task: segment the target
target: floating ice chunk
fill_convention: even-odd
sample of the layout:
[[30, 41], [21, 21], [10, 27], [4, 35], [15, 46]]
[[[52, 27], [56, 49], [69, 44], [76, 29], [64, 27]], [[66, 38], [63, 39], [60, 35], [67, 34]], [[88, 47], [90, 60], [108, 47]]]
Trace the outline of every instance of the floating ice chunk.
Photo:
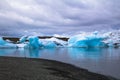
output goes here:
[[4, 45], [0, 45], [0, 48], [16, 48], [18, 47], [14, 44], [10, 43]]
[[[43, 45], [45, 45], [46, 43], [53, 43], [56, 44], [56, 46], [66, 46], [67, 45], [67, 41], [64, 41], [53, 37], [53, 38], [50, 38], [50, 39], [42, 39]], [[45, 43], [45, 44], [44, 44]]]
[[18, 48], [23, 48], [27, 45], [23, 43], [22, 43], [20, 44], [16, 44]]
[[106, 45], [101, 41], [103, 41], [105, 37], [98, 35], [98, 32], [94, 32], [92, 35], [86, 36], [88, 35], [84, 36], [79, 35], [71, 37], [68, 41], [68, 46], [71, 47], [103, 47]]
[[108, 46], [110, 47], [114, 47], [113, 41], [111, 40], [109, 40]]
[[54, 48], [58, 46], [52, 41], [45, 41], [43, 44], [45, 48]]
[[0, 48], [17, 48], [17, 46], [15, 44], [9, 43], [5, 41], [4, 41], [2, 37], [0, 37]]
[[69, 35], [65, 34], [59, 35], [60, 34], [55, 34], [52, 36], [60, 38], [69, 38]]
[[0, 37], [0, 45], [5, 45], [7, 42], [2, 39], [4, 38]]
[[24, 47], [29, 48], [34, 48], [32, 49], [36, 48], [39, 48], [41, 45], [42, 47], [42, 45], [38, 37], [36, 36], [31, 36], [29, 37], [28, 38], [29, 41], [28, 44]]
[[53, 38], [48, 39], [49, 41], [53, 41], [54, 42], [58, 45], [64, 46], [68, 43], [67, 42], [53, 37]]
[[20, 43], [24, 43], [27, 39], [28, 36], [24, 35], [26, 36], [22, 36], [19, 41]]
[[14, 42], [8, 39], [4, 40], [9, 43], [10, 43]]
[[107, 44], [108, 44], [109, 47], [119, 47], [120, 45], [119, 46], [120, 42], [120, 31], [119, 30], [115, 31], [108, 32], [102, 35], [106, 35], [107, 37], [108, 38], [103, 41]]

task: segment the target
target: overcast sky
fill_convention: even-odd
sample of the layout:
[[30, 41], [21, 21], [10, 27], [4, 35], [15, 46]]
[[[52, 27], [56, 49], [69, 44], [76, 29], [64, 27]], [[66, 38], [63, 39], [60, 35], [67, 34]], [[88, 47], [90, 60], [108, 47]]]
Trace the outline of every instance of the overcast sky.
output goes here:
[[11, 35], [30, 34], [47, 34], [45, 35], [51, 34], [49, 35], [56, 34], [60, 34], [72, 32], [84, 31], [88, 31], [108, 29], [118, 29], [120, 26], [120, 0], [1, 0], [0, 3], [0, 35]]

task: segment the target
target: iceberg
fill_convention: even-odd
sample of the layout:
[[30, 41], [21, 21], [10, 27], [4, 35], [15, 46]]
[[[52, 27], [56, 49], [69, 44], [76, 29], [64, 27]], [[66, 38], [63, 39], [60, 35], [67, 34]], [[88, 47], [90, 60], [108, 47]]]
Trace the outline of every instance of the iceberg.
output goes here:
[[52, 38], [46, 39], [42, 39], [42, 42], [45, 48], [47, 48], [45, 47], [49, 48], [62, 47], [66, 45], [68, 43], [65, 41], [61, 40], [54, 37]]
[[5, 45], [7, 42], [2, 39], [4, 38], [0, 37], [0, 45]]
[[46, 48], [54, 48], [58, 46], [52, 41], [45, 41], [44, 43], [43, 41], [43, 46]]
[[34, 49], [38, 48], [42, 46], [42, 43], [37, 36], [29, 36], [28, 38], [28, 42], [29, 41], [25, 47], [25, 48], [29, 48]]
[[16, 44], [18, 48], [23, 48], [27, 45], [24, 43], [19, 43], [21, 44]]
[[17, 48], [16, 44], [10, 43], [6, 42], [8, 41], [3, 40], [2, 36], [1, 38], [0, 36], [0, 48]]
[[52, 37], [54, 38], [44, 39], [40, 39], [36, 36], [24, 36], [20, 38], [19, 42], [20, 43], [16, 45], [21, 48], [23, 47], [28, 48], [37, 48], [41, 47], [48, 48], [54, 48], [59, 46], [63, 46], [67, 45], [67, 41], [65, 41]]
[[[53, 42], [53, 46], [55, 43], [57, 47], [65, 47], [67, 45], [67, 41], [65, 41], [58, 39], [54, 37], [47, 39], [42, 39], [43, 45], [46, 45], [46, 43], [51, 43], [52, 44]], [[52, 46], [51, 45], [51, 47], [52, 47]]]
[[27, 40], [28, 36], [24, 35], [26, 36], [22, 36], [19, 40], [19, 43], [23, 43]]
[[79, 35], [74, 36], [69, 39], [68, 42], [68, 47], [86, 47], [84, 48], [93, 47], [105, 47], [105, 43], [102, 41], [107, 37], [99, 35], [98, 36], [98, 32], [96, 31], [90, 35], [83, 36]]
[[90, 33], [92, 32], [80, 32], [79, 34], [77, 33], [79, 35], [74, 34], [76, 35], [73, 34], [70, 38], [70, 35], [68, 41], [60, 40], [62, 39], [58, 37], [63, 37], [59, 35], [53, 35], [57, 37], [48, 38], [44, 39], [40, 39], [36, 36], [23, 36], [20, 38], [18, 43], [14, 43], [13, 41], [7, 40], [3, 40], [2, 36], [1, 38], [0, 36], [0, 48], [14, 48], [12, 47], [17, 48], [42, 48], [40, 47], [45, 48], [49, 48], [64, 47], [80, 47], [89, 48], [93, 47], [91, 48], [96, 47], [120, 47], [120, 30], [116, 30], [118, 31], [104, 32], [100, 32], [100, 33], [97, 31]]
[[108, 47], [119, 47], [120, 45], [120, 30], [116, 30], [118, 31], [114, 31], [108, 32], [102, 35], [106, 35], [107, 37], [107, 39], [103, 41], [107, 44]]
[[24, 48], [27, 44], [26, 40], [27, 41], [28, 40], [28, 36], [24, 35], [26, 36], [22, 36], [19, 40], [17, 44], [16, 44], [18, 48]]

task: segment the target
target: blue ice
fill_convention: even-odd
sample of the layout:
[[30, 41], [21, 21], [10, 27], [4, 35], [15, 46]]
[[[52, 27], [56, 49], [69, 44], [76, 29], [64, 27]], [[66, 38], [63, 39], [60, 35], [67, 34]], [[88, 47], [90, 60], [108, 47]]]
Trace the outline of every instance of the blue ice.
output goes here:
[[79, 35], [71, 37], [68, 41], [68, 46], [71, 47], [83, 47], [87, 48], [88, 47], [105, 47], [105, 43], [102, 41], [106, 38], [97, 34], [99, 33], [97, 32], [95, 32], [90, 35], [83, 36]]
[[34, 49], [37, 48], [41, 47], [42, 45], [42, 43], [37, 36], [30, 36], [28, 39], [29, 41], [27, 45], [25, 47]]

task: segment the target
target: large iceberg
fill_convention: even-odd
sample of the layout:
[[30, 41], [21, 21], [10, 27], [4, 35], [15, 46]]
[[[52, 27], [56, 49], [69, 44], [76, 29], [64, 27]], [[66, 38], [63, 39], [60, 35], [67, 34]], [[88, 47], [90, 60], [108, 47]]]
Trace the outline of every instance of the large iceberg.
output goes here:
[[20, 46], [20, 47], [24, 45], [25, 44], [28, 44], [24, 47], [27, 48], [38, 48], [42, 47], [47, 48], [54, 48], [60, 46], [64, 46], [68, 43], [65, 41], [63, 41], [56, 38], [42, 39], [40, 39], [36, 36], [30, 36], [27, 38], [28, 42], [26, 43], [23, 41], [26, 41], [26, 37], [22, 37], [20, 42], [23, 42], [25, 43], [22, 43], [22, 45], [19, 44], [18, 46]]
[[84, 36], [78, 35], [71, 37], [68, 41], [68, 46], [71, 47], [86, 47], [84, 48], [93, 47], [105, 47], [105, 43], [102, 41], [107, 37], [99, 35], [97, 31], [96, 31], [90, 35], [86, 35]]
[[65, 41], [63, 41], [56, 38], [42, 39], [40, 39], [36, 36], [24, 36], [20, 38], [19, 42], [20, 43], [16, 45], [19, 47], [30, 48], [38, 48], [42, 47], [47, 48], [54, 48], [60, 46], [64, 46], [68, 43]]
[[29, 36], [28, 38], [28, 42], [29, 41], [25, 47], [25, 48], [29, 48], [34, 49], [38, 48], [42, 46], [42, 43], [37, 36]]

